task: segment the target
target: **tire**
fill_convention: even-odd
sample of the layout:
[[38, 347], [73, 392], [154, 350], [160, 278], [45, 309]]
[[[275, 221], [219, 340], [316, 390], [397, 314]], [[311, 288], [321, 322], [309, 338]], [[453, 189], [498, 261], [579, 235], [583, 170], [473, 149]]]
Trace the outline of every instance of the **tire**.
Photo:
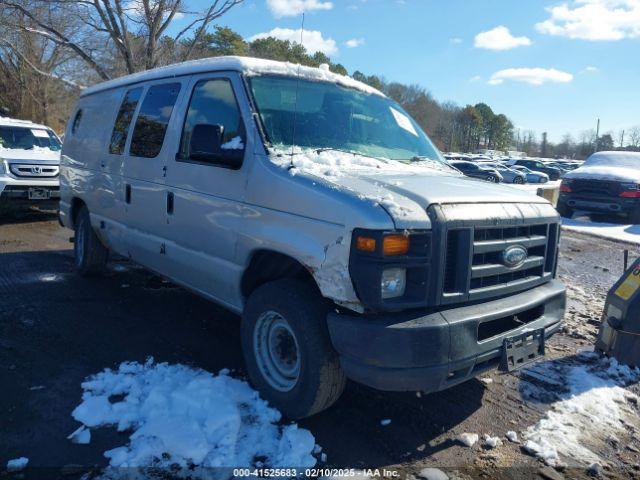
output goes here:
[[516, 176], [513, 181], [514, 184], [524, 184], [524, 179], [522, 177]]
[[558, 203], [557, 210], [558, 212], [562, 217], [570, 219], [573, 216], [574, 210], [563, 203]]
[[108, 259], [109, 251], [100, 241], [91, 225], [89, 212], [86, 206], [82, 206], [75, 220], [74, 250], [76, 270], [83, 276], [95, 275], [101, 273], [105, 268]]
[[486, 177], [486, 181], [493, 183], [499, 183], [499, 179], [495, 176], [494, 175], [490, 175]]
[[[241, 338], [243, 353], [251, 382], [267, 400], [287, 417], [294, 420], [310, 416], [328, 408], [342, 395], [346, 382], [346, 377], [340, 365], [338, 356], [331, 344], [326, 319], [329, 309], [327, 303], [312, 286], [295, 279], [282, 279], [262, 285], [250, 295], [242, 317]], [[284, 364], [283, 368], [274, 367], [275, 363]]]

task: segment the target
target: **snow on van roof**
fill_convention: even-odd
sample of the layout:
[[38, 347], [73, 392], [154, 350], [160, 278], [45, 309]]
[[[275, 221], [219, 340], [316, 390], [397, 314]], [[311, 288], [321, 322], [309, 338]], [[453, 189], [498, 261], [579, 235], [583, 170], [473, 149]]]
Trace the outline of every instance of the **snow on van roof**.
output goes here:
[[50, 127], [40, 124], [35, 123], [27, 120], [13, 119], [14, 118], [4, 117], [0, 116], [0, 126], [10, 126], [30, 128], [41, 129], [45, 129], [50, 130]]
[[269, 74], [291, 76], [297, 76], [309, 80], [329, 82], [356, 89], [369, 94], [385, 95], [376, 89], [350, 77], [330, 72], [325, 64], [319, 68], [309, 67], [291, 63], [246, 57], [229, 56], [207, 58], [179, 63], [125, 76], [98, 84], [83, 90], [81, 96], [86, 96], [102, 91], [136, 83], [164, 78], [171, 78], [191, 74], [229, 70], [238, 71], [249, 76], [254, 75]]

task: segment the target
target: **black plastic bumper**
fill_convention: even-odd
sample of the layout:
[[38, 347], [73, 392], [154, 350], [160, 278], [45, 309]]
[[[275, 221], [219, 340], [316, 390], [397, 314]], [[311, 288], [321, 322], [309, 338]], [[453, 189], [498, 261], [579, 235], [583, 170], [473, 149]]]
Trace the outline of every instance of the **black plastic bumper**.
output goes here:
[[[340, 357], [342, 367], [350, 379], [377, 389], [391, 391], [439, 391], [460, 383], [499, 365], [502, 356], [504, 340], [529, 330], [544, 329], [547, 338], [559, 329], [565, 310], [565, 288], [561, 282], [554, 280], [531, 290], [504, 298], [470, 306], [457, 307], [430, 313], [410, 312], [371, 317], [329, 313], [328, 324], [332, 342]], [[520, 314], [526, 323], [519, 319]]]
[[607, 196], [594, 196], [575, 194], [567, 194], [565, 193], [560, 195], [558, 202], [573, 209], [596, 213], [616, 213], [627, 214], [635, 210], [640, 207], [640, 199], [634, 198], [627, 198]]

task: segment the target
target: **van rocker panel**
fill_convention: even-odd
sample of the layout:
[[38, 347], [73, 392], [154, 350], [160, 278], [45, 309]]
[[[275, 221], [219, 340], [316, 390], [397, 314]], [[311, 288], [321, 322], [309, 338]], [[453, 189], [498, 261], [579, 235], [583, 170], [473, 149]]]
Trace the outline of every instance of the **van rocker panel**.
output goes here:
[[[546, 339], [559, 329], [565, 312], [566, 296], [564, 285], [557, 279], [524, 292], [484, 303], [451, 308], [430, 313], [412, 311], [368, 317], [332, 312], [328, 315], [328, 327], [333, 345], [339, 354], [342, 367], [350, 379], [379, 390], [436, 392], [463, 382], [499, 365], [502, 355], [504, 340], [530, 330], [544, 329]], [[525, 321], [516, 320], [514, 325], [507, 323], [503, 330], [494, 332], [492, 322], [501, 323], [521, 314]]]

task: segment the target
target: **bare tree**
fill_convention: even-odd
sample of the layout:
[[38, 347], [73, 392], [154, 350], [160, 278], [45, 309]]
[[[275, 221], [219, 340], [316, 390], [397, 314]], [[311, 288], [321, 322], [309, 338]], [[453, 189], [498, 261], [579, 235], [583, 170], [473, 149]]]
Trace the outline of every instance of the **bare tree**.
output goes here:
[[[28, 18], [32, 25], [13, 25], [44, 37], [72, 52], [81, 59], [103, 80], [111, 78], [110, 65], [96, 48], [96, 40], [103, 39], [103, 50], [112, 47], [122, 61], [125, 74], [159, 66], [162, 48], [175, 47], [178, 42], [185, 41], [186, 45], [178, 55], [177, 60], [189, 60], [195, 46], [212, 23], [244, 0], [212, 0], [207, 8], [201, 11], [190, 11], [185, 0], [0, 0], [0, 4]], [[71, 34], [60, 29], [51, 19], [59, 18], [61, 14], [78, 19], [82, 26]], [[183, 16], [189, 19], [188, 23], [163, 46], [163, 38], [167, 37], [167, 30], [177, 18]]]
[[628, 145], [637, 150], [638, 149], [640, 148], [640, 126], [636, 126], [630, 129], [629, 128], [628, 137]]

